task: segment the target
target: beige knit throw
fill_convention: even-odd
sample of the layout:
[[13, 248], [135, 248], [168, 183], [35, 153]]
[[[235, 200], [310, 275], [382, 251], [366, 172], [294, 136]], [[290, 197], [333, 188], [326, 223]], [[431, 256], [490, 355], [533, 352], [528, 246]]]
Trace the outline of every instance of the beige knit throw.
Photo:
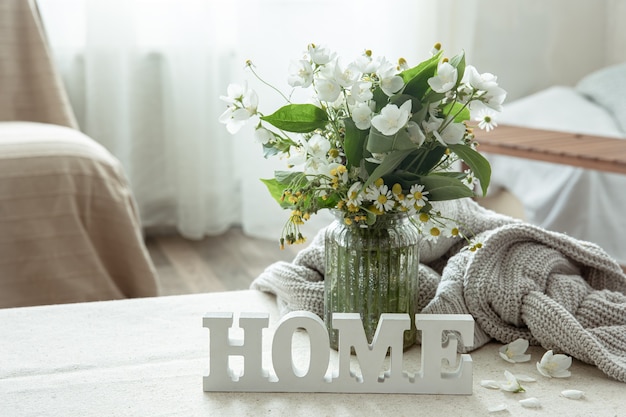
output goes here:
[[[458, 219], [466, 231], [472, 231], [484, 244], [476, 253], [464, 250], [464, 241], [457, 239], [441, 239], [435, 244], [423, 242], [420, 253], [418, 310], [423, 313], [442, 314], [471, 314], [476, 321], [473, 351], [494, 339], [503, 343], [509, 343], [520, 337], [545, 348], [568, 354], [584, 362], [593, 364], [613, 378], [626, 383], [626, 276], [619, 265], [597, 245], [543, 229], [484, 209], [468, 198], [438, 204], [437, 208], [446, 215]], [[292, 263], [278, 262], [271, 265], [252, 283], [252, 288], [275, 294], [282, 313], [297, 310], [309, 310], [323, 317], [324, 291], [324, 242], [322, 229], [306, 249], [301, 250]]]

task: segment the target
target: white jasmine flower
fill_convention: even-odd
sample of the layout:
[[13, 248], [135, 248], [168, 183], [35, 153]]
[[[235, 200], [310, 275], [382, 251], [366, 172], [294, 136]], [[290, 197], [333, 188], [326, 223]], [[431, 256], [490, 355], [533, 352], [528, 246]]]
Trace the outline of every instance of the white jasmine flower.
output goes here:
[[373, 97], [372, 87], [372, 83], [367, 81], [358, 81], [354, 83], [351, 89], [351, 96], [355, 102], [366, 102], [372, 99]]
[[434, 129], [433, 134], [440, 143], [445, 146], [460, 143], [465, 135], [466, 128], [463, 123], [450, 123], [440, 132]]
[[340, 61], [338, 60], [335, 66], [334, 73], [334, 78], [337, 83], [341, 86], [345, 88], [349, 88], [353, 86], [361, 76], [361, 74], [358, 69], [353, 63], [344, 68], [342, 66]]
[[352, 109], [352, 118], [357, 128], [362, 130], [366, 130], [370, 128], [373, 113], [370, 106], [367, 102], [360, 102], [355, 105]]
[[266, 144], [272, 141], [274, 137], [274, 134], [268, 130], [262, 127], [257, 127], [259, 128], [256, 128], [254, 133], [255, 141], [258, 143], [262, 144]]
[[335, 102], [339, 98], [341, 91], [339, 84], [335, 81], [331, 79], [324, 78], [320, 78], [316, 80], [316, 87], [318, 94], [318, 99], [321, 101], [331, 102]]
[[516, 377], [509, 371], [505, 370], [504, 373], [506, 380], [500, 384], [501, 389], [507, 391], [516, 393], [521, 392], [525, 392], [525, 389], [521, 385]]
[[327, 47], [313, 44], [309, 44], [307, 48], [309, 54], [313, 62], [318, 65], [324, 65], [328, 63], [333, 59], [334, 55]]
[[502, 104], [505, 99], [507, 94], [505, 90], [497, 86], [485, 91], [484, 95], [483, 95], [481, 100], [489, 107], [497, 111], [502, 111]]
[[565, 390], [561, 392], [561, 395], [566, 398], [570, 399], [574, 399], [576, 400], [580, 399], [584, 396], [584, 392], [579, 390], [569, 389], [570, 390]]
[[554, 354], [552, 350], [548, 350], [543, 356], [540, 362], [537, 362], [537, 370], [544, 376], [551, 378], [553, 377], [558, 378], [570, 377], [571, 372], [568, 370], [572, 363], [572, 357], [562, 354]]
[[359, 69], [359, 71], [365, 74], [370, 74], [375, 73], [379, 66], [378, 62], [373, 60], [372, 56], [371, 51], [368, 50], [360, 56], [354, 61], [354, 65]]
[[388, 96], [390, 96], [397, 92], [404, 86], [404, 82], [402, 78], [397, 73], [397, 68], [391, 63], [387, 61], [381, 61], [381, 65], [377, 71], [377, 75], [380, 81], [380, 86], [383, 92]]
[[401, 58], [398, 59], [397, 70], [399, 71], [403, 71], [409, 69], [410, 67], [408, 63], [405, 59], [401, 57]]
[[329, 166], [329, 162], [325, 159], [320, 158], [308, 157], [304, 163], [304, 173], [308, 175], [326, 175], [330, 170]]
[[458, 73], [457, 69], [448, 62], [443, 62], [438, 65], [437, 74], [429, 79], [428, 78], [428, 83], [431, 88], [436, 92], [441, 93], [445, 93], [449, 91], [456, 85], [458, 77]]
[[443, 119], [437, 117], [431, 116], [427, 122], [426, 120], [422, 122], [422, 126], [425, 132], [428, 133], [434, 132], [438, 130], [442, 124], [443, 123]]
[[237, 109], [233, 107], [229, 107], [219, 116], [219, 122], [220, 122], [226, 125], [226, 128], [229, 133], [234, 134], [240, 130], [243, 125], [245, 125], [250, 118], [249, 112], [244, 109]]
[[519, 400], [520, 405], [521, 405], [526, 408], [541, 408], [541, 404], [537, 398], [535, 397], [531, 397], [525, 399]]
[[372, 156], [364, 159], [366, 160], [366, 161], [377, 164], [381, 164], [384, 160], [387, 154], [385, 153], [372, 153]]
[[243, 98], [249, 91], [245, 81], [243, 85], [232, 83], [228, 85], [227, 90], [227, 96], [220, 96], [220, 99], [224, 101], [230, 105], [235, 105], [242, 102]]
[[490, 73], [479, 74], [477, 70], [473, 66], [469, 65], [466, 68], [463, 81], [470, 85], [473, 89], [484, 92], [480, 96], [482, 101], [489, 107], [497, 111], [502, 111], [502, 104], [506, 96], [506, 91], [498, 86], [496, 76]]
[[475, 67], [471, 65], [467, 65], [461, 82], [468, 84], [476, 90], [486, 91], [490, 88], [497, 86], [497, 77], [492, 74], [488, 73], [480, 74]]
[[406, 128], [410, 140], [414, 143], [419, 147], [424, 143], [425, 139], [425, 135], [422, 131], [418, 124], [412, 121], [409, 121]]
[[474, 120], [478, 122], [479, 128], [487, 131], [488, 132], [492, 130], [497, 126], [496, 113], [492, 110], [488, 108], [482, 108], [478, 113]]
[[242, 85], [236, 84], [230, 84], [227, 88], [227, 96], [222, 96], [219, 98], [229, 104], [228, 108], [219, 116], [219, 121], [225, 124], [229, 133], [234, 134], [238, 132], [242, 126], [248, 122], [251, 118], [257, 114], [258, 98], [257, 94], [254, 90], [247, 87], [247, 82]]
[[305, 163], [306, 159], [306, 151], [304, 147], [300, 146], [291, 146], [288, 153], [287, 161], [287, 165], [290, 167], [299, 166]]
[[306, 149], [308, 154], [314, 158], [321, 159], [326, 159], [327, 154], [331, 147], [330, 141], [326, 138], [318, 134], [314, 134], [306, 143]]
[[379, 130], [383, 135], [390, 136], [395, 134], [406, 125], [411, 115], [411, 101], [407, 99], [399, 108], [394, 104], [389, 104], [384, 107], [379, 114], [373, 117], [371, 121], [372, 126]]
[[310, 86], [313, 81], [313, 69], [309, 61], [303, 60], [291, 61], [289, 68], [288, 84], [293, 87], [299, 87], [306, 88]]
[[525, 353], [529, 345], [529, 341], [521, 338], [520, 338], [506, 345], [502, 346], [499, 350], [499, 354], [501, 358], [510, 363], [525, 362], [530, 360], [531, 355]]

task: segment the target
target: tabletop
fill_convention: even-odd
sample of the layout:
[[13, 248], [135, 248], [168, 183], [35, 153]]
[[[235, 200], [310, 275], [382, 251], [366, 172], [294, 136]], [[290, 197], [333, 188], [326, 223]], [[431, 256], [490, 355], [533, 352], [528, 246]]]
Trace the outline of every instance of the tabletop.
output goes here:
[[[539, 375], [535, 366], [545, 351], [539, 347], [530, 347], [531, 362], [512, 364], [501, 359], [498, 354], [499, 343], [491, 343], [471, 353], [473, 364], [473, 389], [471, 395], [364, 394], [203, 392], [203, 377], [208, 370], [209, 332], [202, 324], [205, 312], [265, 312], [270, 314], [270, 333], [280, 318], [274, 297], [256, 290], [239, 291], [7, 309], [0, 309], [0, 416], [264, 416], [368, 416], [382, 413], [386, 416], [488, 415], [491, 407], [502, 405], [507, 409], [492, 415], [513, 415], [626, 416], [626, 384], [608, 378], [595, 367], [574, 360], [571, 378], [551, 379]], [[504, 370], [536, 378], [535, 382], [522, 383], [526, 391], [514, 394], [481, 386], [483, 380], [504, 380]], [[578, 401], [566, 398], [559, 393], [568, 388], [584, 391], [584, 397]], [[538, 409], [523, 408], [518, 400], [536, 397], [542, 406]], [[419, 345], [407, 352], [411, 361], [419, 356]]]

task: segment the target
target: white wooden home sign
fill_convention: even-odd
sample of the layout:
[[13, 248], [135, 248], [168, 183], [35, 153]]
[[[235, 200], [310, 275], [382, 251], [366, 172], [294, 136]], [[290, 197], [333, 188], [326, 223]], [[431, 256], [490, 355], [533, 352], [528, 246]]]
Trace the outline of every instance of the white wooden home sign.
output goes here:
[[[270, 343], [263, 334], [269, 323], [269, 313], [241, 313], [238, 318], [238, 327], [234, 325], [232, 312], [207, 313], [203, 318], [203, 327], [209, 328], [209, 372], [203, 379], [203, 391], [373, 393], [438, 394], [472, 394], [472, 360], [469, 354], [457, 355], [457, 339], [454, 333], [450, 333], [446, 343], [442, 345], [442, 332], [447, 331], [458, 332], [465, 347], [473, 342], [474, 322], [471, 315], [415, 315], [416, 328], [421, 332], [420, 368], [412, 371], [404, 369], [403, 352], [403, 333], [410, 328], [410, 316], [406, 314], [382, 314], [371, 345], [367, 341], [360, 316], [353, 313], [334, 313], [332, 320], [333, 328], [338, 330], [339, 338], [338, 352], [331, 351], [326, 326], [318, 316], [310, 312], [300, 311], [287, 314], [279, 322]], [[299, 355], [294, 355], [294, 338], [301, 337], [298, 351]], [[232, 336], [236, 331], [243, 335], [243, 341]], [[302, 360], [306, 362], [303, 367], [297, 366]], [[444, 362], [449, 365], [450, 370], [444, 369]], [[239, 370], [235, 365], [239, 359]]]

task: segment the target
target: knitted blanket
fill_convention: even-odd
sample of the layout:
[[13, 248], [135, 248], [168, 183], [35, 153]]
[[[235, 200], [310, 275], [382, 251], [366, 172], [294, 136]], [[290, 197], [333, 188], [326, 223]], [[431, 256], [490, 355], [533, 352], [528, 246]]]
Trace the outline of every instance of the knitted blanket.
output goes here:
[[[544, 348], [568, 354], [584, 362], [595, 365], [610, 377], [626, 383], [626, 276], [619, 265], [603, 249], [592, 243], [578, 240], [566, 235], [549, 231], [484, 209], [469, 198], [440, 203], [437, 207], [444, 214], [458, 220], [466, 232], [471, 231], [482, 241], [483, 247], [475, 252], [463, 250], [465, 243], [462, 239], [444, 238], [434, 244], [424, 241], [421, 245], [418, 275], [420, 291], [417, 310], [423, 313], [442, 314], [471, 314], [475, 321], [475, 336], [473, 346], [466, 351], [479, 348], [493, 339], [506, 344], [522, 337]], [[275, 294], [281, 311], [309, 310], [323, 317], [324, 295], [324, 230], [321, 230], [307, 247], [298, 253], [293, 262], [278, 262], [271, 265], [253, 281], [251, 288]]]

